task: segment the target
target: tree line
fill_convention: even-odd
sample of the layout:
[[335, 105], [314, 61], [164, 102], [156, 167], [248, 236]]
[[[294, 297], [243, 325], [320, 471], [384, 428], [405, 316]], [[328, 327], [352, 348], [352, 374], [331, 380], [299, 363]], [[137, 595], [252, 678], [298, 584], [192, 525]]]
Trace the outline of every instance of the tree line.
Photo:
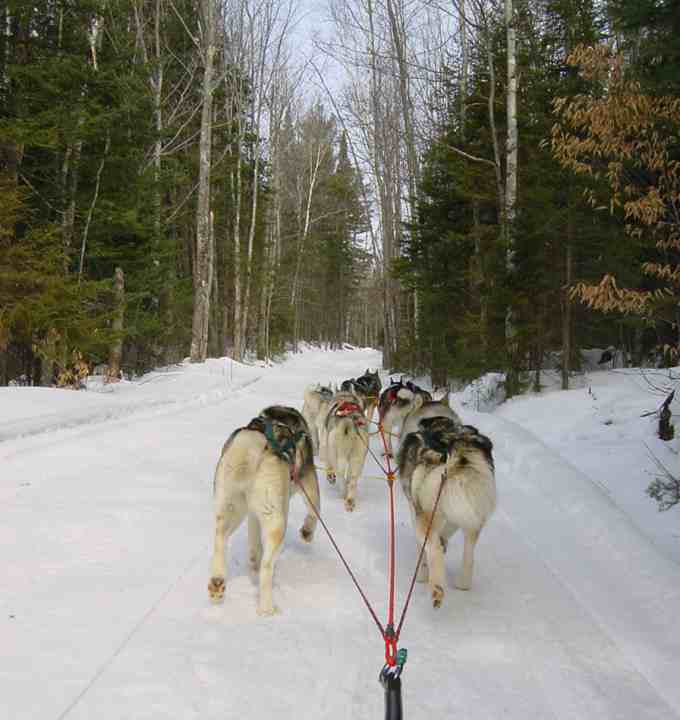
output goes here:
[[7, 0], [0, 3], [0, 325], [0, 383], [22, 374], [38, 383], [49, 384], [80, 362], [107, 363], [114, 378], [122, 367], [130, 373], [190, 356], [194, 361], [225, 353], [242, 360], [249, 352], [268, 359], [288, 343], [308, 339], [336, 345], [347, 342], [378, 345], [377, 312], [373, 301], [375, 266], [362, 241], [369, 216], [361, 199], [362, 178], [350, 159], [346, 135], [320, 99], [305, 95], [303, 68], [292, 60], [291, 28], [295, 20], [293, 3], [198, 0], [47, 0], [30, 3]]
[[506, 371], [506, 388], [511, 395], [530, 380], [538, 389], [542, 365], [561, 368], [563, 388], [581, 364], [580, 347], [614, 345], [629, 362], [644, 363], [650, 353], [663, 354], [666, 364], [677, 360], [678, 331], [676, 259], [678, 248], [678, 82], [680, 3], [670, 0], [619, 0], [602, 4], [591, 0], [454, 0], [450, 3], [385, 0], [335, 0], [331, 6], [338, 33], [321, 48], [354, 74], [339, 114], [355, 126], [364, 167], [370, 168], [385, 273], [383, 343], [386, 366], [431, 375], [435, 383], [473, 378], [490, 369]]
[[412, 0], [330, 0], [312, 58], [295, 45], [296, 6], [279, 0], [38, 0], [0, 0], [0, 383], [22, 373], [47, 384], [81, 358], [135, 371], [184, 357], [272, 355], [301, 341], [380, 346], [386, 368], [430, 373], [437, 384], [504, 369], [509, 393], [518, 391], [532, 369], [536, 387], [547, 357], [561, 368], [565, 388], [585, 345], [615, 345], [637, 364], [659, 347], [673, 363], [678, 343], [679, 151], [680, 4], [675, 0]]

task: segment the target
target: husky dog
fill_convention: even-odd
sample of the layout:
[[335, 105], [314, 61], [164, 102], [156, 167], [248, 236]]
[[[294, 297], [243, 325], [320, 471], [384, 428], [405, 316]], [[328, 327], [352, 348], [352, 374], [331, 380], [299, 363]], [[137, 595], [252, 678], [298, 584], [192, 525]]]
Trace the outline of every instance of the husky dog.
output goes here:
[[[444, 596], [445, 578], [444, 554], [448, 540], [460, 527], [464, 534], [464, 548], [462, 570], [456, 581], [456, 587], [466, 591], [471, 587], [474, 548], [483, 527], [495, 508], [496, 492], [491, 440], [472, 426], [459, 424], [449, 418], [435, 417], [421, 420], [417, 431], [407, 435], [401, 445], [398, 459], [400, 482], [409, 501], [419, 550], [423, 543], [431, 520], [432, 524], [425, 555], [428, 564], [421, 566], [420, 581], [428, 580], [434, 608], [440, 607]], [[436, 514], [432, 515], [438, 491], [444, 482]]]
[[248, 513], [249, 562], [252, 569], [259, 572], [259, 597], [258, 614], [269, 615], [277, 612], [272, 596], [273, 570], [282, 547], [287, 525], [290, 496], [298, 489], [296, 479], [309, 497], [309, 511], [300, 530], [303, 541], [312, 542], [317, 520], [310, 503], [320, 510], [320, 500], [318, 482], [313, 462], [313, 451], [307, 424], [302, 415], [295, 409], [281, 406], [270, 406], [245, 427], [236, 430], [225, 443], [215, 472], [214, 495], [216, 525], [210, 580], [208, 586], [209, 597], [215, 602], [221, 601], [224, 595], [226, 566], [225, 547], [231, 534], [237, 529]]
[[317, 419], [323, 411], [324, 418], [333, 396], [333, 392], [331, 388], [327, 386], [323, 386], [317, 383], [316, 385], [311, 385], [306, 388], [304, 394], [304, 401], [302, 414], [308, 425], [315, 455], [319, 452], [319, 433], [317, 425]]
[[357, 397], [351, 393], [343, 392], [335, 385], [331, 395], [324, 394], [319, 404], [319, 409], [315, 421], [315, 427], [317, 440], [318, 444], [317, 448], [318, 456], [321, 461], [325, 462], [326, 458], [326, 446], [327, 438], [326, 421], [330, 409], [336, 399], [342, 397], [346, 400], [356, 401]]
[[364, 391], [366, 397], [365, 408], [365, 415], [370, 422], [373, 416], [374, 411], [378, 404], [382, 387], [378, 371], [372, 372], [367, 368], [365, 372], [361, 377], [357, 378], [356, 382]]
[[403, 379], [397, 382], [392, 381], [389, 387], [381, 394], [378, 408], [379, 412], [379, 420], [385, 431], [389, 457], [393, 455], [392, 431], [397, 425], [401, 426], [409, 414], [420, 407], [426, 402], [432, 402], [432, 397], [430, 393], [420, 388], [410, 381], [404, 383]]
[[334, 484], [338, 474], [345, 482], [344, 498], [346, 510], [351, 512], [355, 509], [357, 483], [367, 455], [369, 441], [367, 423], [362, 402], [355, 394], [344, 392], [340, 392], [335, 395], [326, 416], [322, 436], [322, 458], [326, 465], [326, 472], [329, 483]]
[[354, 393], [363, 402], [365, 416], [370, 420], [379, 398], [381, 385], [377, 372], [372, 374], [367, 369], [366, 373], [361, 377], [343, 381], [341, 385], [341, 391]]
[[440, 400], [434, 401], [425, 401], [418, 407], [413, 409], [406, 415], [402, 421], [401, 430], [401, 438], [402, 440], [410, 433], [418, 431], [420, 421], [427, 418], [441, 417], [450, 419], [459, 426], [463, 424], [460, 418], [455, 411], [450, 408], [449, 402], [448, 391]]

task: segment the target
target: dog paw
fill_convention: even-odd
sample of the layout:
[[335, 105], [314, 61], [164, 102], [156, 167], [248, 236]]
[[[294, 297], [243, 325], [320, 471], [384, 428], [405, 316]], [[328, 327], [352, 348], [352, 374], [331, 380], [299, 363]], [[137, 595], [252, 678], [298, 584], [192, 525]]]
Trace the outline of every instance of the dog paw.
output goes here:
[[260, 557], [256, 555], [249, 555], [249, 564], [251, 571], [257, 572], [260, 567]]
[[435, 585], [432, 590], [432, 602], [434, 608], [438, 608], [441, 606], [444, 596], [444, 592], [443, 588], [439, 585]]
[[461, 579], [457, 579], [455, 582], [455, 587], [460, 590], [466, 591], [470, 590], [471, 584], [468, 580], [468, 582], [464, 581], [461, 577]]
[[210, 598], [214, 603], [220, 602], [224, 599], [225, 585], [225, 579], [221, 577], [212, 577], [208, 585], [208, 590]]
[[259, 606], [257, 610], [258, 616], [263, 617], [268, 617], [280, 614], [281, 612], [277, 606], [273, 605], [271, 606], [264, 606], [266, 607]]
[[336, 482], [336, 474], [332, 472], [327, 472], [326, 475], [329, 484], [334, 485]]
[[300, 535], [303, 540], [308, 543], [312, 541], [314, 533], [312, 530], [303, 526], [300, 529]]
[[349, 512], [353, 512], [356, 506], [356, 501], [352, 498], [348, 498], [344, 500], [345, 510]]

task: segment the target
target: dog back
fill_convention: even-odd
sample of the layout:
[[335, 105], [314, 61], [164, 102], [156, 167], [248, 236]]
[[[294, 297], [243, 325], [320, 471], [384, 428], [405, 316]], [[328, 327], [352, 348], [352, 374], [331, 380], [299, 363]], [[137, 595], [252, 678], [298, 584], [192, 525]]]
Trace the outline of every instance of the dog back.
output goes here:
[[287, 428], [296, 447], [296, 470], [300, 473], [313, 468], [313, 448], [311, 440], [309, 427], [303, 415], [295, 408], [284, 406], [272, 405], [262, 410], [258, 418], [269, 420]]
[[480, 460], [484, 463], [493, 476], [494, 469], [491, 439], [480, 433], [476, 427], [469, 425], [461, 425], [460, 422], [448, 417], [436, 416], [421, 419], [416, 432], [411, 432], [404, 437], [397, 458], [401, 485], [408, 498], [412, 499], [412, 477], [417, 466], [428, 466], [447, 465], [447, 471], [454, 473]]
[[325, 421], [325, 428], [329, 431], [343, 418], [348, 416], [363, 415], [364, 405], [362, 399], [353, 392], [341, 391], [335, 394], [329, 407]]
[[441, 401], [431, 401], [423, 403], [420, 407], [413, 410], [407, 417], [404, 422], [401, 433], [403, 439], [410, 433], [416, 432], [419, 428], [419, 423], [423, 420], [431, 418], [440, 417], [446, 418], [454, 422], [460, 429], [462, 426], [462, 421], [455, 411], [450, 408], [447, 402]]

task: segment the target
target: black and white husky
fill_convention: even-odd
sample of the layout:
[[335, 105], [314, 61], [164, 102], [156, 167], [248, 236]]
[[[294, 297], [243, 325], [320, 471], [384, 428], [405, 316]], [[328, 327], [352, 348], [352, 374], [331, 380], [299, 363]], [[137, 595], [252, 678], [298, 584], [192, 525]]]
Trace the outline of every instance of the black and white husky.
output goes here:
[[[449, 418], [435, 417], [421, 420], [417, 432], [410, 433], [403, 438], [398, 459], [400, 482], [409, 501], [419, 550], [425, 539], [429, 523], [433, 519], [419, 580], [428, 581], [434, 607], [439, 607], [444, 597], [445, 579], [444, 553], [449, 539], [460, 527], [464, 534], [464, 547], [462, 569], [456, 580], [456, 587], [462, 590], [469, 590], [472, 581], [474, 548], [482, 529], [495, 508], [496, 502], [496, 490], [491, 440], [472, 426], [458, 424]], [[441, 496], [433, 517], [435, 502], [442, 481]]]
[[316, 385], [311, 385], [306, 388], [304, 394], [304, 401], [302, 414], [308, 425], [315, 454], [319, 452], [319, 431], [318, 426], [319, 418], [325, 418], [334, 394], [332, 389], [328, 386], [323, 386], [317, 383]]
[[328, 482], [334, 484], [338, 475], [344, 483], [344, 493], [345, 509], [350, 512], [355, 509], [357, 484], [364, 465], [369, 443], [367, 420], [364, 414], [364, 407], [361, 399], [353, 393], [340, 391], [335, 395], [326, 415], [320, 438], [320, 457], [325, 463]]
[[[249, 562], [252, 569], [259, 572], [259, 597], [258, 614], [269, 615], [277, 611], [272, 599], [272, 590], [274, 566], [280, 553], [287, 526], [290, 497], [298, 488], [295, 478], [302, 485], [312, 504], [320, 511], [319, 487], [313, 460], [313, 451], [307, 424], [302, 415], [295, 409], [281, 406], [272, 406], [265, 409], [245, 427], [236, 430], [225, 443], [216, 469], [214, 483], [215, 531], [211, 573], [208, 589], [210, 598], [216, 603], [224, 598], [226, 569], [225, 548], [230, 536], [248, 515]], [[308, 543], [313, 539], [317, 519], [308, 501], [309, 511], [300, 530], [301, 538]]]
[[378, 404], [382, 387], [378, 371], [372, 372], [367, 368], [364, 374], [358, 378], [344, 381], [341, 386], [342, 391], [352, 392], [363, 400], [365, 415], [370, 422], [373, 416], [374, 411]]
[[462, 426], [462, 421], [455, 411], [449, 405], [448, 391], [441, 399], [420, 402], [416, 402], [409, 412], [404, 416], [401, 422], [401, 439], [403, 440], [409, 433], [416, 432], [419, 428], [419, 423], [423, 420], [429, 418], [441, 417], [449, 419], [460, 426]]
[[389, 455], [393, 455], [392, 435], [397, 426], [401, 427], [408, 415], [425, 403], [433, 401], [431, 394], [409, 381], [392, 381], [389, 387], [381, 394], [378, 408], [379, 412], [379, 419], [385, 432]]

